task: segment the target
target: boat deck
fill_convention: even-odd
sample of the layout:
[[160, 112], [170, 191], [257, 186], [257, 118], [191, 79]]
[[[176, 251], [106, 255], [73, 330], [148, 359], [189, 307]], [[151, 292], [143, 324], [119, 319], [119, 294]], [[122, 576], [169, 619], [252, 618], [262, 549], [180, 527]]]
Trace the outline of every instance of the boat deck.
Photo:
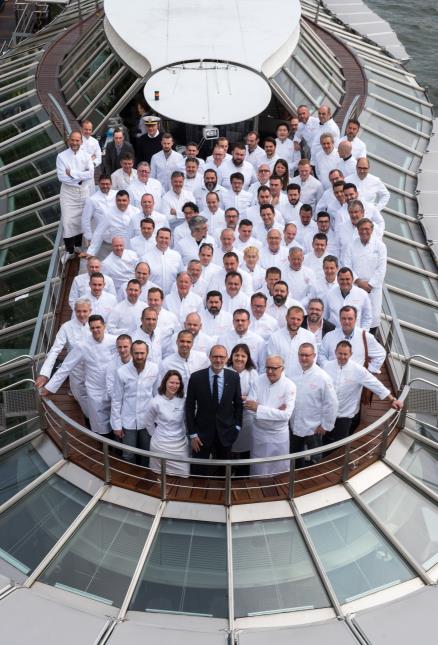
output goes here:
[[[192, 477], [187, 479], [177, 477], [167, 476], [166, 487], [166, 499], [179, 501], [214, 504], [223, 504], [226, 496], [224, 479]], [[233, 478], [231, 492], [231, 503], [240, 504], [288, 499], [290, 495], [289, 473], [265, 478]], [[344, 456], [343, 451], [337, 451], [328, 456], [319, 464], [296, 470], [293, 493], [295, 497], [335, 485], [342, 481]], [[156, 497], [162, 497], [163, 492], [158, 476], [148, 469], [125, 462], [116, 454], [109, 455], [110, 479], [112, 484]], [[74, 463], [100, 478], [105, 479], [102, 445], [69, 425], [67, 429], [68, 441], [68, 458]], [[379, 449], [383, 428], [379, 427], [372, 433], [350, 444], [349, 466], [348, 470], [350, 476], [359, 472], [379, 459]], [[71, 283], [79, 268], [79, 260], [72, 260], [67, 265], [59, 307], [56, 313], [56, 328], [71, 317], [71, 311], [68, 304], [68, 294]], [[58, 392], [50, 398], [67, 416], [80, 425], [84, 425], [84, 418], [78, 405], [68, 391], [67, 381]], [[372, 407], [363, 408], [360, 429], [381, 418], [389, 407], [388, 403], [373, 399]], [[59, 429], [50, 424], [46, 431], [62, 450], [62, 442]], [[388, 371], [385, 366], [380, 377], [387, 387], [391, 387]], [[389, 435], [388, 442], [392, 441], [396, 434], [396, 429]], [[48, 410], [48, 415], [53, 419], [53, 414]]]

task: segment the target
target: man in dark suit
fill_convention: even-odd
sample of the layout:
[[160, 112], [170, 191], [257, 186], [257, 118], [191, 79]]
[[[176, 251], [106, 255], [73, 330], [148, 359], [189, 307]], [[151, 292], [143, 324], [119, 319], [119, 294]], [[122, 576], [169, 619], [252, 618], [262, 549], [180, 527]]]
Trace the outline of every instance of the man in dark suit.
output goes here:
[[[227, 359], [227, 350], [221, 345], [214, 345], [210, 352], [210, 367], [193, 373], [190, 378], [188, 385], [186, 403], [186, 421], [188, 434], [190, 439], [193, 457], [207, 459], [211, 456], [215, 459], [229, 459], [231, 455], [231, 448], [241, 428], [243, 408], [239, 375], [228, 369], [224, 369]], [[197, 466], [192, 466], [192, 474], [214, 474], [213, 469], [207, 466]]]
[[105, 154], [103, 157], [103, 166], [105, 174], [110, 175], [121, 167], [121, 158], [125, 156], [127, 152], [134, 156], [134, 149], [132, 145], [125, 140], [123, 132], [121, 129], [114, 129], [113, 141], [109, 142], [105, 149]]
[[303, 322], [301, 326], [306, 329], [313, 332], [316, 335], [318, 346], [321, 342], [323, 337], [329, 332], [335, 330], [335, 325], [323, 317], [324, 309], [324, 302], [319, 298], [313, 298], [309, 300], [307, 308], [307, 314], [304, 318]]

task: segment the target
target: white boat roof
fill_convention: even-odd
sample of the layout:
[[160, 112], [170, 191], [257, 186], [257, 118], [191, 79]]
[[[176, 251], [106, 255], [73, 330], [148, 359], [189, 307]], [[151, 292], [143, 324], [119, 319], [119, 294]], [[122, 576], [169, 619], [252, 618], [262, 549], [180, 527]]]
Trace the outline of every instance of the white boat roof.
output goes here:
[[[152, 74], [145, 89], [145, 96], [158, 112], [176, 120], [196, 124], [218, 124], [242, 121], [262, 111], [269, 103], [271, 91], [266, 80], [277, 72], [295, 49], [299, 38], [301, 9], [299, 0], [270, 0], [268, 21], [266, 1], [258, 0], [223, 0], [219, 3], [210, 3], [205, 0], [155, 0], [147, 3], [143, 0], [131, 0], [124, 4], [117, 0], [104, 0], [106, 17], [117, 37], [120, 47], [120, 54], [125, 62], [128, 53], [146, 60]], [[154, 91], [160, 91], [160, 101], [154, 102]], [[199, 61], [217, 63], [200, 66]], [[181, 112], [189, 101], [187, 114]]]

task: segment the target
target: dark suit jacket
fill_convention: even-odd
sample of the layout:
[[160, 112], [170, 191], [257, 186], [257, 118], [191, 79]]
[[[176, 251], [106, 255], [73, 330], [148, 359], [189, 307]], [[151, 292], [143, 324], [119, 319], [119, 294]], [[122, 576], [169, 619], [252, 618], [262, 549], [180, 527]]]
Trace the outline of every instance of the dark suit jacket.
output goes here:
[[105, 173], [110, 175], [121, 167], [120, 164], [120, 160], [126, 153], [130, 153], [134, 156], [134, 148], [129, 142], [125, 141], [122, 145], [121, 150], [118, 156], [117, 151], [115, 145], [112, 140], [106, 147], [105, 154], [103, 157], [103, 168]]
[[[336, 328], [334, 324], [329, 321], [330, 320], [323, 319], [322, 332], [322, 337], [324, 337], [328, 332], [332, 331]], [[306, 329], [308, 329], [307, 319], [307, 315], [306, 315], [301, 326], [302, 327]]]
[[243, 407], [241, 395], [240, 378], [238, 374], [228, 369], [224, 369], [224, 386], [222, 396], [216, 412], [212, 409], [213, 404], [209, 378], [209, 368], [192, 373], [188, 385], [186, 403], [186, 418], [187, 430], [189, 435], [197, 434], [203, 443], [208, 446], [212, 445], [217, 435], [223, 447], [230, 447], [234, 442], [238, 433], [235, 426], [242, 426]]

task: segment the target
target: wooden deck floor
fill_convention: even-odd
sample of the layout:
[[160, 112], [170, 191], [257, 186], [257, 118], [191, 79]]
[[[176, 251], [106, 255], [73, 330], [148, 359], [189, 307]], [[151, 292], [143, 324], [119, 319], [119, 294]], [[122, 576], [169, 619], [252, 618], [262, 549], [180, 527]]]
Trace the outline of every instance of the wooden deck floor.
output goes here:
[[[216, 504], [223, 504], [225, 500], [224, 482], [220, 479], [182, 478], [167, 476], [166, 498], [172, 500]], [[287, 499], [289, 492], [287, 475], [259, 479], [246, 478], [233, 480], [232, 493], [232, 503], [239, 504]], [[296, 470], [294, 495], [298, 496], [332, 486], [341, 482], [343, 457], [333, 453], [319, 464]], [[157, 497], [161, 497], [161, 488], [158, 476], [148, 469], [129, 464], [116, 455], [111, 455], [110, 460], [112, 484]], [[99, 442], [85, 436], [70, 426], [69, 433], [69, 460], [104, 480], [103, 457]], [[351, 445], [349, 474], [353, 475], [367, 467], [379, 458], [378, 447], [380, 440], [380, 430], [375, 433], [355, 442]], [[72, 316], [68, 304], [68, 293], [72, 280], [79, 268], [78, 259], [67, 263], [62, 296], [56, 315], [57, 327]], [[68, 382], [51, 399], [59, 408], [73, 420], [83, 426], [84, 421], [80, 408], [68, 391]], [[380, 418], [388, 408], [388, 403], [374, 400], [372, 406], [362, 410], [362, 419], [361, 428]], [[59, 435], [49, 428], [48, 433], [61, 449], [61, 441]], [[391, 388], [388, 371], [384, 368], [380, 379]], [[391, 442], [397, 432], [395, 432], [390, 437]]]

